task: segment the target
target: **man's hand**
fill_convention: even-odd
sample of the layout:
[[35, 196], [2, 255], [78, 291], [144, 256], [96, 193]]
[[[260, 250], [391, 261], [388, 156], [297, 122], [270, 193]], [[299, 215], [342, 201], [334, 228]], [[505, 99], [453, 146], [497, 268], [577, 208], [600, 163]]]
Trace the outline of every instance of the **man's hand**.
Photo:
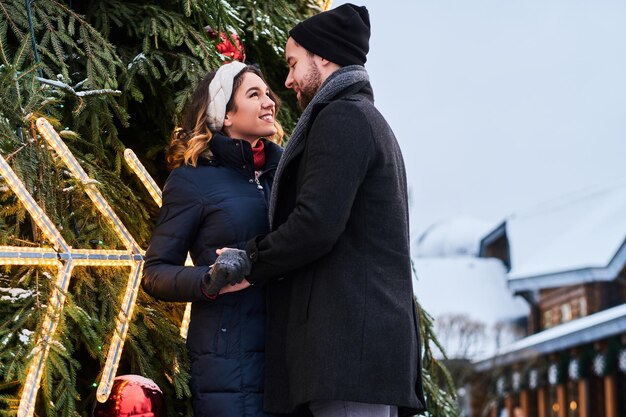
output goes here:
[[214, 266], [212, 266], [210, 270], [205, 274], [202, 281], [202, 285], [201, 289], [203, 294], [210, 299], [214, 299], [218, 294], [222, 288], [228, 284], [225, 276], [214, 277], [213, 270]]
[[211, 275], [212, 279], [218, 282], [225, 282], [223, 286], [227, 283], [231, 285], [238, 284], [242, 282], [246, 276], [250, 274], [252, 266], [252, 263], [247, 254], [244, 250], [228, 248], [217, 249], [218, 256], [211, 270]]
[[248, 281], [243, 278], [250, 273], [252, 264], [245, 251], [237, 249], [227, 248], [217, 250], [218, 257], [207, 274], [204, 277], [202, 283], [202, 291], [205, 296], [210, 299], [214, 299], [219, 294], [243, 290], [251, 285]]

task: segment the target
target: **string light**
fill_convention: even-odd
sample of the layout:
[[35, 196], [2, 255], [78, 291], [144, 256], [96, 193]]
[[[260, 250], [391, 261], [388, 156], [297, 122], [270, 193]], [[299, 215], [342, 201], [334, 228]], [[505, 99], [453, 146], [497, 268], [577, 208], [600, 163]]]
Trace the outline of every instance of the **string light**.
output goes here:
[[330, 9], [332, 5], [332, 0], [318, 0], [318, 4], [320, 8], [324, 11], [326, 11]]
[[[25, 208], [52, 247], [30, 247], [0, 246], [0, 265], [56, 266], [58, 271], [51, 293], [39, 337], [31, 353], [32, 357], [24, 385], [18, 409], [18, 417], [32, 417], [43, 372], [52, 341], [60, 320], [73, 269], [77, 266], [130, 267], [129, 277], [120, 310], [116, 318], [115, 331], [112, 337], [96, 396], [98, 401], [103, 402], [107, 400], [112, 388], [135, 305], [140, 284], [144, 261], [144, 253], [122, 222], [96, 187], [97, 182], [90, 178], [50, 124], [43, 118], [39, 118], [36, 123], [39, 132], [63, 162], [73, 176], [83, 184], [85, 192], [116, 233], [127, 250], [107, 250], [75, 249], [68, 245], [55, 225], [38, 204], [4, 158], [0, 154], [0, 174]], [[127, 158], [135, 161], [129, 163], [134, 172], [138, 175], [158, 205], [162, 204], [161, 191], [131, 150], [124, 153]], [[181, 326], [181, 337], [186, 338], [189, 323], [191, 303], [188, 302]], [[185, 265], [194, 265], [188, 255]]]
[[102, 403], [108, 399], [113, 386], [114, 380], [123, 349], [123, 347], [134, 308], [139, 286], [141, 274], [143, 267], [143, 261], [131, 266], [131, 271], [127, 288], [134, 288], [134, 291], [126, 291], [122, 304], [122, 308], [118, 314], [115, 331], [110, 344], [106, 362], [103, 371], [101, 380], [96, 393], [97, 400]]
[[157, 205], [160, 207], [162, 206], [162, 193], [156, 183], [131, 149], [127, 148], [124, 152], [125, 159], [132, 171], [137, 175], [152, 197]]
[[11, 189], [15, 193], [22, 204], [24, 206], [46, 238], [49, 241], [54, 245], [55, 249], [68, 251], [69, 247], [53, 223], [31, 195], [5, 159], [0, 154], [0, 173]]
[[[140, 283], [140, 278], [143, 266], [143, 252], [130, 233], [99, 191], [95, 186], [94, 182], [87, 174], [57, 133], [45, 118], [39, 118], [36, 123], [38, 131], [61, 159], [76, 179], [82, 182], [86, 193], [100, 212], [108, 221], [119, 238], [132, 255], [133, 260], [120, 311], [116, 319], [115, 330], [106, 359], [102, 378], [97, 391], [97, 400], [104, 403], [110, 394], [114, 377], [120, 360], [123, 347], [135, 304]], [[118, 265], [113, 260], [101, 260], [104, 264]]]
[[39, 337], [32, 352], [32, 357], [25, 381], [22, 395], [18, 409], [18, 417], [31, 417], [34, 412], [34, 407], [44, 367], [50, 348], [50, 344], [56, 330], [63, 308], [66, 292], [70, 282], [73, 265], [71, 258], [64, 264], [58, 259], [58, 251], [69, 252], [70, 248], [50, 219], [28, 191], [4, 158], [0, 155], [0, 173], [12, 190], [29, 213], [46, 238], [54, 245], [55, 249], [37, 248], [26, 248], [7, 246], [0, 246], [0, 263], [11, 265], [24, 265], [57, 266], [58, 273], [51, 292]]
[[43, 372], [52, 341], [60, 320], [73, 268], [79, 266], [130, 267], [130, 275], [122, 303], [122, 307], [116, 319], [115, 334], [113, 335], [98, 393], [98, 400], [106, 402], [116, 372], [136, 300], [143, 263], [143, 253], [136, 242], [88, 176], [52, 127], [45, 119], [41, 118], [36, 121], [38, 129], [42, 136], [54, 150], [76, 179], [84, 184], [86, 193], [99, 211], [108, 221], [116, 234], [125, 246], [127, 250], [106, 250], [74, 249], [68, 245], [55, 225], [38, 204], [4, 158], [0, 154], [0, 174], [25, 208], [52, 247], [30, 247], [0, 246], [0, 264], [11, 265], [56, 266], [58, 271], [47, 305], [46, 311], [37, 342], [31, 353], [32, 358], [30, 362], [18, 408], [18, 417], [32, 417]]
[[72, 270], [75, 265], [70, 261], [65, 263], [57, 262], [58, 268], [57, 278], [54, 285], [47, 307], [45, 317], [42, 325], [39, 339], [33, 350], [33, 357], [30, 364], [18, 410], [17, 415], [31, 417], [34, 412], [34, 406], [41, 379], [51, 344], [52, 339], [58, 325], [65, 300], [65, 295], [69, 286]]
[[50, 266], [54, 266], [58, 264], [58, 252], [52, 249], [38, 248], [28, 248], [8, 246], [0, 246], [0, 265], [29, 265]]
[[109, 222], [124, 245], [126, 247], [134, 253], [143, 253], [130, 233], [102, 195], [95, 186], [95, 181], [90, 178], [57, 133], [45, 118], [39, 118], [36, 122], [37, 128], [42, 136], [54, 150], [77, 180], [81, 181], [85, 185], [84, 190], [96, 207], [104, 216]]
[[[162, 192], [148, 172], [132, 150], [127, 148], [124, 152], [125, 159], [131, 169], [140, 180], [154, 200], [158, 207], [162, 207]], [[187, 303], [180, 328], [180, 334], [183, 339], [186, 339], [188, 331], [191, 313], [191, 303]], [[187, 255], [185, 265], [190, 267], [194, 265], [189, 255]]]

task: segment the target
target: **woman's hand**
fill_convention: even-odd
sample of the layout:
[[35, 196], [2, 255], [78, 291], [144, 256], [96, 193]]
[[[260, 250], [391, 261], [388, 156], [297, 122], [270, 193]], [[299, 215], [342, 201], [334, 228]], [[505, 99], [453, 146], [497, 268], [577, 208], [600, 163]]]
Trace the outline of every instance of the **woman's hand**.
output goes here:
[[219, 294], [224, 294], [226, 293], [240, 291], [249, 287], [252, 285], [245, 278], [243, 281], [237, 284], [229, 285], [227, 285], [220, 290]]

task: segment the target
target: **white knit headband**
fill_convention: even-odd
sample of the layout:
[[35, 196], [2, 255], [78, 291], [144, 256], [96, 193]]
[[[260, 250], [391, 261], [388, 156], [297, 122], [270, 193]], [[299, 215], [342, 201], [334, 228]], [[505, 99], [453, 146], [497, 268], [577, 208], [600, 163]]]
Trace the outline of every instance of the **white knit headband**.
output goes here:
[[223, 126], [226, 110], [226, 106], [232, 94], [234, 77], [242, 71], [247, 65], [238, 61], [234, 61], [220, 67], [217, 71], [209, 86], [209, 95], [207, 113], [207, 119], [210, 129], [216, 131], [220, 131]]

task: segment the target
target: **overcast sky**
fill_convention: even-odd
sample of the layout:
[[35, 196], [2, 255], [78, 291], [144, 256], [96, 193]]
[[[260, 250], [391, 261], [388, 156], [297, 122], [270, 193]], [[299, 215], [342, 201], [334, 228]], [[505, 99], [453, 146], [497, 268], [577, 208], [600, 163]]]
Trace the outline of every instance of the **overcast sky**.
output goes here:
[[[508, 215], [573, 192], [626, 178], [626, 2], [622, 0], [525, 0], [521, 1], [483, 0], [391, 0], [362, 0], [354, 4], [365, 5], [370, 11], [372, 34], [367, 65], [374, 89], [377, 105], [392, 126], [403, 150], [412, 202], [411, 215], [413, 241], [432, 223], [461, 215], [467, 215], [490, 222], [498, 222]], [[345, 2], [333, 1], [333, 8]]]

